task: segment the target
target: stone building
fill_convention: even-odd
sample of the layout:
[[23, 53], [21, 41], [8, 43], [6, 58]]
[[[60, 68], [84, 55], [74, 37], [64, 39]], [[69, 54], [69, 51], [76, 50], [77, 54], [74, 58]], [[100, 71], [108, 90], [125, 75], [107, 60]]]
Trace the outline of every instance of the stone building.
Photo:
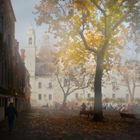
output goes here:
[[[25, 96], [26, 96], [24, 88], [29, 85], [29, 82], [26, 83], [25, 78], [25, 77], [29, 79], [29, 75], [23, 61], [22, 60], [19, 54], [18, 45], [18, 43], [15, 38], [15, 24], [16, 20], [12, 6], [10, 0], [0, 0], [0, 121], [4, 119], [6, 107], [8, 106], [8, 103], [12, 101], [16, 106], [18, 110], [19, 111], [20, 111], [26, 108], [25, 106], [29, 106], [30, 102], [25, 100], [26, 99]], [[18, 107], [20, 106], [24, 105], [22, 104], [26, 104], [24, 107]], [[29, 94], [28, 97], [30, 96]]]
[[[30, 26], [27, 33], [28, 39], [28, 45], [25, 49], [25, 64], [29, 72], [30, 76], [31, 94], [31, 102], [32, 106], [42, 106], [48, 104], [49, 106], [53, 105], [53, 93], [48, 90], [52, 88], [51, 81], [53, 80], [51, 74], [49, 73], [50, 71], [52, 72], [50, 68], [51, 68], [50, 65], [47, 64], [46, 61], [45, 61], [41, 59], [43, 56], [39, 57], [39, 52], [37, 55], [36, 39], [35, 33], [34, 29]], [[46, 56], [48, 54], [49, 56], [49, 50], [48, 53], [44, 55]], [[43, 46], [42, 47], [43, 49]], [[40, 53], [40, 50], [39, 51]]]

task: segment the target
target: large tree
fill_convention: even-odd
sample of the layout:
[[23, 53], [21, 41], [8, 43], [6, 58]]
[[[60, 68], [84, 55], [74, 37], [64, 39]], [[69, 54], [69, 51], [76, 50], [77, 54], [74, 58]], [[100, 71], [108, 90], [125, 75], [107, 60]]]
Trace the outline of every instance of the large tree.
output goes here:
[[47, 23], [49, 26], [49, 31], [54, 33], [57, 36], [59, 36], [59, 40], [63, 43], [63, 42], [71, 40], [77, 41], [83, 41], [85, 48], [94, 54], [96, 62], [96, 68], [94, 84], [94, 90], [95, 94], [94, 103], [94, 121], [103, 121], [102, 102], [102, 78], [104, 69], [107, 63], [112, 63], [110, 57], [115, 47], [119, 47], [122, 42], [118, 39], [127, 26], [126, 22], [131, 22], [134, 16], [136, 9], [139, 5], [137, 4], [138, 0], [50, 0], [52, 1], [46, 0], [41, 0], [35, 8], [36, 9], [36, 13], [38, 17], [36, 20], [38, 24]]

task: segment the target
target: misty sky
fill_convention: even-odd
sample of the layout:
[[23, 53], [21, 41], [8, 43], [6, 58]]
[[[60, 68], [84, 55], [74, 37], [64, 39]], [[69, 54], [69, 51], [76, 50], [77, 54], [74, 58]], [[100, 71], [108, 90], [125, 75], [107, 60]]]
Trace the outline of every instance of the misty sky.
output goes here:
[[[35, 15], [33, 13], [35, 4], [39, 2], [39, 0], [11, 0], [15, 14], [17, 20], [16, 23], [16, 29], [15, 27], [16, 34], [16, 38], [19, 42], [20, 47], [26, 47], [27, 45], [27, 38], [26, 33], [28, 29], [28, 27], [32, 24], [34, 26], [36, 33], [36, 41], [37, 47], [40, 47], [40, 43], [41, 37], [46, 30], [48, 28], [45, 25], [41, 26], [37, 26], [35, 22]], [[131, 48], [133, 48], [134, 44], [132, 45], [130, 42], [129, 47], [130, 50], [127, 53], [127, 57], [133, 57], [135, 56], [134, 51], [134, 49], [130, 49]], [[55, 41], [50, 39], [51, 42], [53, 42]], [[51, 38], [50, 35], [49, 37]], [[125, 56], [126, 58], [126, 55]]]
[[28, 29], [28, 27], [32, 24], [36, 31], [36, 38], [37, 46], [39, 46], [39, 42], [42, 35], [46, 30], [45, 28], [47, 27], [43, 26], [36, 26], [35, 22], [34, 18], [35, 20], [35, 15], [33, 13], [34, 9], [34, 5], [40, 1], [38, 0], [11, 0], [13, 7], [17, 22], [16, 20], [16, 29], [15, 27], [16, 38], [19, 42], [20, 47], [26, 47], [27, 45], [27, 38], [26, 33]]

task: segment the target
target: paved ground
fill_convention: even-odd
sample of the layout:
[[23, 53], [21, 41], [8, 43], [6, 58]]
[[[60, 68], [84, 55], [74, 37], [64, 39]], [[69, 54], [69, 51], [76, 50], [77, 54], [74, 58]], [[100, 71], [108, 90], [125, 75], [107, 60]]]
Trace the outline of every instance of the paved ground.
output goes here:
[[7, 129], [7, 125], [6, 121], [1, 122], [0, 125], [0, 140], [54, 140], [140, 140], [140, 121], [138, 120], [121, 120], [118, 114], [113, 113], [109, 113], [105, 114], [106, 118], [105, 122], [99, 123], [91, 122], [91, 120], [85, 117], [79, 117], [78, 114], [70, 111], [67, 112], [67, 114], [63, 112], [59, 111], [46, 111], [48, 110], [41, 108], [43, 109], [32, 109], [31, 111], [27, 112], [21, 113], [16, 121], [15, 128], [11, 136], [8, 132]]

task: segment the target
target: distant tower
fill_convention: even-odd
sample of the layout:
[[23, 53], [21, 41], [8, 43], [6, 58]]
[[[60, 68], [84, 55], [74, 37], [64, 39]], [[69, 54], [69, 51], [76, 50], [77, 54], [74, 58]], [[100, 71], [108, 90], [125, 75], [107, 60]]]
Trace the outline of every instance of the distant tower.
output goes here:
[[35, 85], [35, 75], [36, 59], [36, 47], [35, 40], [36, 42], [35, 37], [35, 32], [32, 26], [30, 26], [27, 32], [27, 44], [28, 44], [26, 48], [25, 49], [25, 65], [30, 75], [30, 79], [31, 91], [31, 105], [34, 105], [36, 102]]
[[32, 26], [30, 26], [27, 32], [28, 42], [28, 46], [26, 47], [25, 58], [26, 56], [25, 63], [25, 64], [30, 74], [30, 76], [33, 76], [34, 78], [35, 74], [35, 63], [36, 59], [35, 61], [36, 57], [36, 51], [35, 36], [35, 32]]

